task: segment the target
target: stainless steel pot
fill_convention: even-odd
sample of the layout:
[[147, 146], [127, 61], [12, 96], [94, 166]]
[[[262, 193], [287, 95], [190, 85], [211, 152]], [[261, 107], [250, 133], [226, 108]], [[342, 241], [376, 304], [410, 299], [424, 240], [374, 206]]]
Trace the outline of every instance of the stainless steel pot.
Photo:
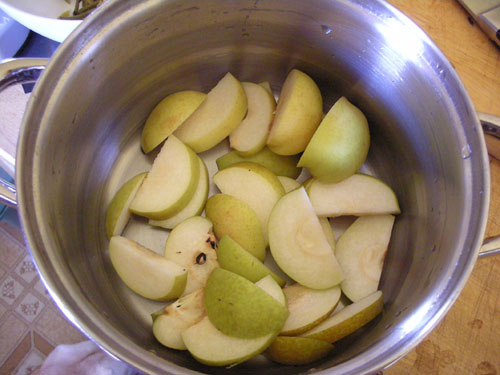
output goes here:
[[[149, 374], [288, 373], [360, 374], [377, 372], [405, 355], [432, 330], [456, 300], [474, 265], [484, 235], [489, 199], [489, 173], [486, 149], [477, 115], [464, 88], [450, 64], [426, 35], [406, 17], [383, 1], [363, 0], [218, 0], [153, 0], [145, 1], [125, 0], [108, 2], [62, 44], [37, 83], [25, 115], [18, 148], [16, 180], [19, 209], [28, 245], [42, 278], [55, 301], [70, 320], [108, 352]], [[128, 292], [116, 277], [108, 258], [103, 216], [112, 191], [128, 176], [143, 168], [146, 158], [138, 153], [137, 139], [144, 120], [155, 104], [168, 93], [183, 89], [209, 90], [227, 70], [243, 81], [269, 81], [277, 93], [289, 69], [296, 67], [310, 74], [319, 85], [327, 108], [341, 95], [345, 95], [366, 113], [371, 127], [372, 143], [366, 168], [389, 183], [397, 192], [403, 213], [397, 218], [381, 284], [385, 305], [384, 314], [359, 333], [342, 342], [337, 353], [310, 367], [286, 367], [263, 361], [252, 362], [230, 370], [205, 367], [195, 362], [187, 353], [169, 350], [159, 345], [151, 335], [149, 314], [154, 307]]]

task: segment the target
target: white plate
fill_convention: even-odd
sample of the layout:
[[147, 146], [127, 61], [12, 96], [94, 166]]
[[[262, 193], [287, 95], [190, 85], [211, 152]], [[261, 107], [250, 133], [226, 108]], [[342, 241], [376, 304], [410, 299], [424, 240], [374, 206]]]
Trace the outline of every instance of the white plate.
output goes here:
[[7, 14], [21, 24], [39, 34], [56, 41], [61, 42], [82, 22], [79, 20], [62, 20], [57, 18], [67, 10], [72, 10], [74, 2], [70, 5], [64, 0], [0, 0], [0, 8]]

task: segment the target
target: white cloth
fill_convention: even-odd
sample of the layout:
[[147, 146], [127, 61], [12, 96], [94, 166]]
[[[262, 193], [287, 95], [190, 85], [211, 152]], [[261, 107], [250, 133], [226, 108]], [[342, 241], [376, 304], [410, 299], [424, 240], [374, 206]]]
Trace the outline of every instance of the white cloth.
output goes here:
[[59, 345], [52, 351], [41, 366], [37, 375], [141, 375], [141, 373], [124, 363], [108, 355], [91, 341], [85, 341], [80, 343], [71, 345]]

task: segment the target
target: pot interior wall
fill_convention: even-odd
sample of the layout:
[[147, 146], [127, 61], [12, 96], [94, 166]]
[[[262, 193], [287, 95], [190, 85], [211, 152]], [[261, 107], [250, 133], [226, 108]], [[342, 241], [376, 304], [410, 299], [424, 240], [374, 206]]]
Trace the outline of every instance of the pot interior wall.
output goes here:
[[[463, 97], [462, 89], [449, 65], [418, 29], [390, 12], [386, 5], [375, 2], [289, 1], [154, 1], [138, 3], [126, 0], [104, 7], [97, 17], [88, 20], [58, 51], [36, 90], [26, 120], [31, 130], [24, 130], [22, 163], [30, 173], [23, 173], [20, 192], [27, 206], [22, 216], [36, 263], [61, 308], [94, 339], [107, 350], [148, 372], [175, 371], [175, 365], [206, 373], [223, 373], [231, 371], [200, 366], [188, 354], [163, 348], [153, 339], [149, 314], [159, 308], [158, 304], [147, 302], [127, 290], [118, 279], [109, 262], [104, 227], [106, 206], [121, 182], [145, 168], [154, 157], [141, 155], [138, 144], [139, 131], [148, 113], [166, 94], [185, 89], [208, 91], [228, 70], [241, 81], [269, 81], [276, 95], [289, 69], [298, 68], [308, 73], [320, 85], [326, 112], [341, 94], [363, 109], [369, 120], [372, 144], [365, 170], [382, 178], [396, 191], [403, 211], [397, 218], [381, 284], [385, 303], [384, 314], [354, 337], [344, 340], [336, 354], [315, 365], [318, 370], [337, 364], [339, 373], [355, 363], [375, 364], [380, 353], [395, 357], [401, 355], [400, 346], [413, 346], [420, 335], [435, 325], [435, 315], [453, 301], [455, 290], [469, 270], [484, 223], [486, 184], [481, 141], [470, 105]], [[239, 367], [239, 373], [257, 373], [263, 365], [269, 374], [285, 371], [282, 366], [256, 361]], [[160, 251], [166, 235], [158, 230], [156, 244]], [[286, 373], [300, 373], [305, 368], [286, 368]], [[455, 124], [469, 120], [467, 129]]]

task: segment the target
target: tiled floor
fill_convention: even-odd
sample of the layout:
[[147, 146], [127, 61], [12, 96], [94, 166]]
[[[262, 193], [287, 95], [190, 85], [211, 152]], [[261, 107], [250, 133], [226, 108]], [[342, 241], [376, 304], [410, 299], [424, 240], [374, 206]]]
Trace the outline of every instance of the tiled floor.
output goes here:
[[21, 231], [16, 224], [17, 217], [14, 210], [10, 209], [6, 218], [0, 222], [0, 374], [24, 375], [33, 374], [39, 367], [48, 354], [59, 344], [77, 343], [86, 339], [84, 335], [68, 322], [52, 301], [45, 289], [32, 262], [24, 244]]

